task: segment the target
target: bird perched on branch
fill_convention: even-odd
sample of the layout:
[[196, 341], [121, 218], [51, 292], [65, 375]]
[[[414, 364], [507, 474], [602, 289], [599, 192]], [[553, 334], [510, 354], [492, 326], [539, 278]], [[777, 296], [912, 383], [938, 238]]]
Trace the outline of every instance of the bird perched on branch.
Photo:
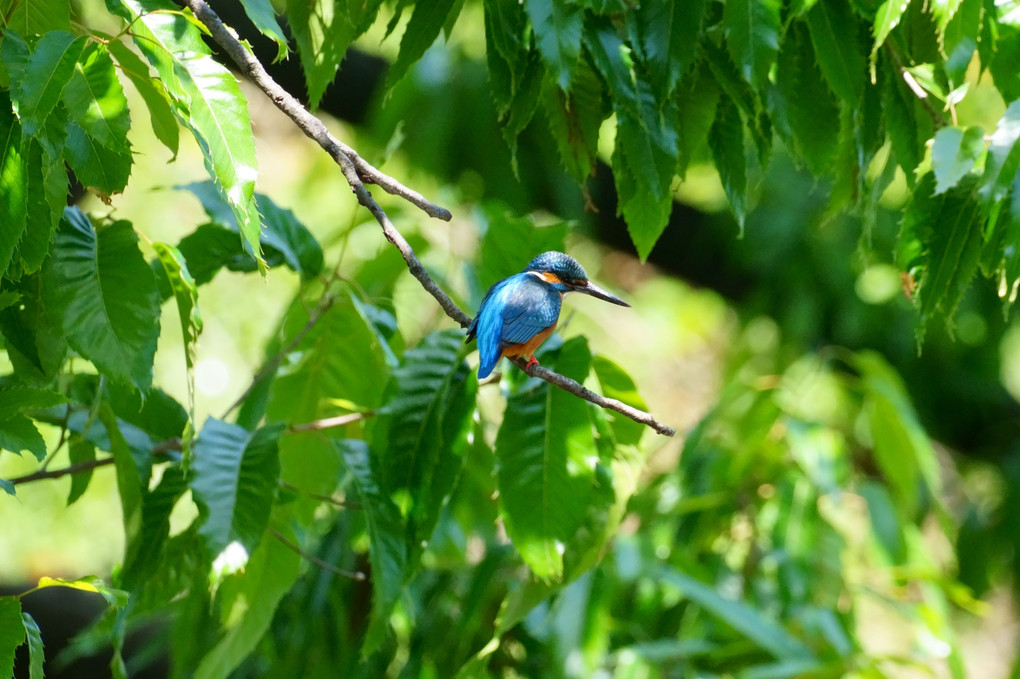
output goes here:
[[575, 259], [561, 252], [550, 251], [535, 257], [522, 272], [499, 281], [490, 288], [483, 299], [478, 312], [467, 330], [467, 342], [477, 338], [480, 356], [479, 379], [487, 377], [503, 356], [529, 356], [527, 367], [538, 363], [533, 353], [551, 335], [558, 321], [563, 294], [576, 291], [625, 307], [630, 305], [590, 282], [584, 269]]

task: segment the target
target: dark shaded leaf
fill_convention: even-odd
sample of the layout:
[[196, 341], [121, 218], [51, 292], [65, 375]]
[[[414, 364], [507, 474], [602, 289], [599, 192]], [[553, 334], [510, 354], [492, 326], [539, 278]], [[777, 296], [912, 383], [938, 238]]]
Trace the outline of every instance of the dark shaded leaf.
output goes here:
[[18, 244], [17, 253], [21, 263], [22, 275], [34, 273], [40, 269], [48, 254], [52, 243], [53, 235], [67, 202], [68, 180], [66, 168], [61, 158], [51, 156], [39, 141], [26, 139], [24, 146], [27, 176], [26, 194], [27, 200], [26, 228]]
[[93, 362], [101, 372], [116, 380], [129, 382], [141, 390], [147, 390], [152, 381], [152, 364], [159, 332], [159, 298], [154, 277], [137, 246], [138, 238], [128, 222], [117, 222], [97, 232], [87, 217], [78, 208], [67, 208], [58, 230], [51, 261], [43, 274], [44, 296], [48, 307], [59, 320], [70, 345], [83, 356]]
[[745, 80], [756, 87], [762, 87], [767, 82], [769, 72], [776, 60], [779, 46], [780, 16], [780, 4], [778, 0], [728, 0], [724, 6], [723, 21], [728, 49], [733, 59]]
[[163, 560], [174, 558], [165, 548], [169, 539], [170, 524], [169, 517], [177, 501], [187, 489], [187, 484], [184, 474], [179, 466], [172, 466], [165, 470], [159, 484], [152, 490], [143, 492], [141, 502], [141, 528], [130, 543], [126, 546], [124, 560], [119, 576], [119, 585], [124, 588], [133, 591], [156, 574]]
[[29, 679], [43, 679], [44, 675], [44, 660], [45, 658], [44, 647], [40, 629], [32, 616], [23, 611], [22, 618], [29, 651]]
[[336, 444], [343, 457], [344, 464], [351, 475], [358, 499], [362, 506], [369, 539], [369, 558], [372, 568], [372, 611], [362, 652], [369, 654], [375, 651], [385, 639], [389, 624], [389, 616], [403, 589], [403, 584], [407, 576], [407, 559], [404, 528], [399, 511], [387, 494], [379, 486], [380, 471], [373, 469], [367, 445], [362, 440], [344, 440]]
[[0, 91], [0, 277], [6, 273], [17, 244], [21, 238], [26, 226], [27, 206], [27, 172], [22, 154], [22, 137], [21, 128], [11, 108], [12, 104], [7, 91]]
[[376, 437], [379, 467], [383, 472], [383, 487], [393, 496], [403, 491], [408, 495], [402, 511], [407, 518], [407, 538], [412, 554], [420, 552], [419, 546], [431, 539], [440, 511], [445, 503], [461, 470], [469, 416], [474, 407], [477, 385], [464, 358], [466, 353], [461, 330], [432, 332], [416, 347], [407, 351], [391, 378], [390, 397], [377, 424]]
[[530, 217], [512, 217], [507, 206], [489, 203], [482, 206], [480, 220], [482, 235], [477, 272], [479, 292], [483, 292], [497, 281], [520, 271], [538, 254], [549, 250], [562, 251], [568, 226], [564, 223], [538, 227]]
[[209, 418], [193, 444], [194, 457], [191, 467], [193, 475], [189, 483], [202, 520], [199, 530], [209, 554], [217, 555], [232, 541], [237, 540], [251, 553], [259, 543], [267, 524], [280, 473], [277, 444], [283, 429], [283, 424], [270, 425], [252, 432], [214, 418]]
[[715, 120], [709, 133], [709, 145], [732, 211], [736, 217], [742, 229], [748, 208], [747, 199], [747, 163], [744, 141], [744, 127], [739, 113], [733, 102], [728, 97], [721, 97], [717, 108]]
[[[90, 442], [77, 438], [72, 438], [68, 444], [69, 462], [72, 465], [90, 462], [96, 459], [95, 446]], [[92, 477], [92, 470], [88, 470], [71, 475], [71, 486], [66, 503], [69, 507], [80, 498], [87, 489]]]
[[907, 549], [900, 523], [900, 516], [896, 509], [889, 492], [885, 486], [874, 482], [865, 482], [858, 491], [867, 503], [873, 533], [875, 541], [886, 553], [891, 562], [898, 565], [905, 563], [907, 556]]
[[19, 454], [24, 450], [29, 450], [40, 462], [47, 456], [46, 444], [38, 430], [30, 419], [23, 415], [15, 414], [0, 421], [0, 448]]
[[[190, 273], [182, 255], [178, 249], [163, 243], [153, 243], [153, 248], [170, 284], [178, 309], [183, 334], [186, 364], [190, 372], [194, 367], [197, 340], [202, 330], [202, 320], [197, 306], [198, 298], [197, 285]], [[189, 391], [193, 391], [193, 384], [189, 376]]]
[[859, 103], [865, 82], [865, 59], [860, 50], [858, 38], [858, 22], [847, 0], [827, 0], [815, 4], [807, 14], [806, 19], [814, 51], [821, 70], [833, 91], [849, 105], [855, 106]]
[[273, 62], [282, 61], [287, 55], [288, 51], [287, 38], [277, 20], [273, 6], [270, 0], [240, 0], [248, 17], [260, 32], [274, 41], [277, 45], [277, 54]]
[[1020, 98], [1008, 106], [991, 137], [985, 164], [985, 169], [981, 181], [980, 194], [989, 205], [1004, 197], [1020, 170]]
[[629, 25], [633, 27], [632, 41], [647, 69], [655, 99], [663, 102], [672, 95], [685, 71], [694, 61], [698, 39], [707, 6], [706, 0], [666, 0], [661, 2], [640, 3], [627, 17], [634, 19]]
[[123, 147], [111, 148], [100, 143], [86, 132], [77, 123], [71, 122], [67, 125], [67, 136], [65, 144], [65, 157], [80, 182], [87, 187], [94, 188], [107, 195], [120, 192], [125, 188], [131, 171], [132, 156], [129, 150]]
[[16, 649], [25, 641], [25, 630], [23, 622], [20, 601], [13, 597], [0, 597], [0, 676], [13, 677], [14, 669], [14, 657]]
[[578, 62], [582, 40], [583, 15], [579, 8], [566, 0], [524, 0], [524, 6], [534, 31], [539, 52], [561, 90], [565, 92], [570, 91], [574, 71]]

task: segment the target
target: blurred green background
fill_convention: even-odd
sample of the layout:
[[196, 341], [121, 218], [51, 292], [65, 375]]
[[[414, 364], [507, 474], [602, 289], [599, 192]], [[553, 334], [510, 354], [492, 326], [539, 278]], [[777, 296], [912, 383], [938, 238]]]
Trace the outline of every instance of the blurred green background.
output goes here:
[[[720, 578], [719, 591], [760, 588], [761, 608], [835, 647], [851, 646], [874, 661], [850, 668], [862, 676], [944, 676], [959, 662], [975, 677], [1018, 677], [1020, 562], [1020, 328], [990, 284], [977, 284], [965, 297], [951, 333], [936, 323], [918, 346], [915, 315], [892, 260], [898, 226], [892, 213], [908, 198], [901, 175], [867, 215], [829, 213], [829, 188], [780, 154], [772, 161], [742, 236], [727, 211], [725, 194], [707, 155], [675, 187], [675, 217], [647, 263], [638, 261], [615, 214], [606, 166], [581, 190], [561, 168], [543, 120], [534, 120], [519, 141], [516, 176], [487, 90], [481, 8], [469, 3], [446, 44], [437, 44], [387, 98], [377, 97], [359, 125], [330, 119], [331, 130], [386, 172], [453, 211], [452, 223], [437, 222], [377, 190], [377, 197], [434, 275], [471, 312], [484, 292], [465, 263], [474, 261], [485, 230], [506, 228], [522, 215], [541, 227], [568, 223], [567, 250], [585, 265], [594, 282], [622, 292], [631, 310], [568, 297], [558, 333], [565, 339], [583, 334], [593, 350], [629, 372], [652, 413], [681, 432], [675, 440], [644, 433], [639, 490], [602, 565], [527, 616], [523, 632], [503, 645], [504, 661], [554, 657], [568, 676], [685, 676], [685, 663], [722, 676], [754, 652], [732, 635], [742, 616], [688, 582], [644, 571], [648, 561], [671, 560], [708, 581], [724, 571], [768, 574], [741, 584]], [[113, 468], [99, 470], [82, 500], [65, 510], [69, 479], [27, 484], [0, 506], [0, 582], [109, 573], [122, 556], [123, 540]], [[246, 87], [258, 146], [259, 190], [296, 213], [355, 287], [364, 263], [392, 254], [374, 221], [356, 203], [332, 161], [256, 91]], [[197, 421], [222, 413], [247, 386], [299, 285], [298, 275], [280, 267], [265, 279], [223, 271], [201, 291], [204, 324], [195, 376]], [[152, 240], [175, 242], [204, 220], [198, 200], [174, 187], [206, 178], [199, 151], [187, 143], [174, 163], [141, 125], [131, 140], [138, 155], [128, 191], [108, 207], [90, 196], [81, 207], [131, 221]], [[365, 291], [370, 302], [393, 309], [407, 347], [435, 329], [456, 327], [406, 272], [384, 297]], [[288, 665], [286, 617], [316, 597], [317, 570], [282, 605], [270, 636], [239, 676], [274, 676]], [[154, 383], [184, 403], [188, 401], [177, 310], [166, 305]], [[993, 88], [978, 86], [958, 110], [961, 121], [993, 128], [1005, 107]], [[396, 631], [413, 656], [444, 630], [443, 615], [405, 612], [408, 628]], [[453, 570], [420, 583], [415, 595], [458, 620], [457, 605], [441, 598], [463, 585], [441, 580], [473, 577]], [[886, 406], [905, 418], [901, 448], [883, 453], [878, 435]], [[395, 56], [396, 39], [382, 40], [383, 20], [358, 46], [385, 59]], [[2, 455], [0, 477], [9, 478], [35, 470], [31, 459]], [[843, 638], [831, 618], [849, 610], [853, 599], [855, 638]], [[496, 385], [483, 387], [480, 408], [496, 414], [504, 406]], [[405, 676], [445, 676], [439, 660], [404, 667]], [[714, 616], [680, 617], [681, 592]], [[762, 545], [783, 539], [789, 562]], [[796, 666], [754, 676], [802, 676]], [[542, 676], [543, 666], [520, 666], [520, 675]], [[481, 457], [468, 464], [483, 476], [490, 461]], [[897, 527], [875, 525], [884, 508]], [[436, 547], [436, 573], [444, 573], [443, 554]], [[184, 511], [172, 521], [182, 527], [192, 518]], [[658, 643], [679, 628], [675, 645]], [[485, 498], [458, 498], [476, 508]]]

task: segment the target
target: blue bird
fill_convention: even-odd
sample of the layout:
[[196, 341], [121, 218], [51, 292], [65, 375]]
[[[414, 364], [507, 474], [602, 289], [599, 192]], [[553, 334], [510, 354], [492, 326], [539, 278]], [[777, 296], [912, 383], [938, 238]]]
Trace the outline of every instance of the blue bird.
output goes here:
[[625, 307], [630, 305], [590, 282], [584, 269], [575, 259], [561, 252], [550, 251], [535, 257], [521, 272], [495, 283], [488, 291], [482, 301], [478, 313], [467, 329], [467, 342], [477, 338], [480, 356], [479, 379], [487, 377], [503, 356], [529, 356], [528, 367], [538, 363], [533, 354], [551, 334], [557, 324], [563, 295], [568, 292], [577, 291]]

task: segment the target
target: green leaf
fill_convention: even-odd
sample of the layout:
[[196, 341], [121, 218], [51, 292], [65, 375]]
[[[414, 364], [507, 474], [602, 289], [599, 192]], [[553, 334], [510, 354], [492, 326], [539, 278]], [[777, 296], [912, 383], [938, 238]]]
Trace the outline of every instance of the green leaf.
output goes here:
[[45, 658], [44, 647], [40, 629], [32, 616], [23, 611], [22, 618], [29, 651], [29, 679], [43, 679], [44, 675], [44, 660]]
[[932, 164], [936, 181], [935, 194], [941, 194], [953, 187], [968, 173], [972, 170], [977, 159], [984, 150], [983, 131], [978, 125], [966, 128], [954, 127], [942, 127], [935, 135], [932, 150]]
[[70, 22], [70, 0], [9, 0], [0, 4], [0, 16], [6, 17], [6, 28], [12, 29], [25, 36], [36, 35], [41, 35], [51, 31], [67, 31], [71, 29]]
[[720, 93], [708, 64], [702, 61], [695, 72], [676, 90], [679, 141], [678, 145], [679, 155], [677, 173], [682, 179], [686, 174], [687, 168], [707, 145], [708, 134], [714, 121]]
[[[316, 277], [321, 273], [323, 265], [323, 252], [317, 240], [289, 209], [281, 207], [265, 194], [256, 194], [256, 203], [265, 225], [261, 235], [261, 242], [267, 267], [271, 268], [284, 264], [300, 275], [306, 281]], [[229, 248], [229, 239], [224, 238], [222, 232], [200, 226], [195, 233], [182, 239], [179, 247], [199, 285], [208, 281], [223, 266], [235, 271], [254, 271], [254, 261], [250, 255], [245, 256], [238, 247]], [[200, 182], [178, 187], [189, 191], [199, 199], [208, 216], [217, 224], [237, 233], [237, 223], [231, 211], [212, 182]]]
[[127, 135], [130, 125], [127, 100], [115, 72], [114, 64], [105, 45], [91, 42], [81, 55], [68, 82], [63, 91], [63, 100], [70, 115], [90, 137], [107, 147], [114, 148], [128, 145]]
[[538, 227], [530, 217], [512, 217], [507, 206], [495, 202], [481, 206], [479, 218], [482, 234], [477, 272], [480, 292], [486, 290], [497, 281], [522, 270], [535, 255], [546, 251], [563, 251], [568, 224], [562, 223]]
[[152, 490], [143, 492], [141, 502], [141, 528], [130, 542], [126, 545], [123, 565], [119, 574], [118, 585], [133, 592], [156, 575], [166, 560], [176, 560], [180, 556], [171, 554], [166, 547], [169, 539], [170, 523], [170, 515], [176, 503], [187, 489], [185, 475], [179, 466], [171, 466], [165, 470], [159, 484]]
[[583, 12], [577, 6], [565, 0], [524, 0], [524, 7], [529, 17], [535, 36], [538, 50], [561, 90], [568, 92], [571, 88], [573, 74], [579, 58], [582, 39]]
[[383, 0], [287, 0], [286, 11], [288, 25], [294, 37], [305, 76], [311, 109], [316, 108], [324, 92], [333, 79], [349, 45], [373, 24]]
[[865, 82], [865, 59], [860, 50], [858, 38], [858, 22], [847, 0], [826, 0], [815, 4], [807, 14], [806, 19], [818, 64], [833, 91], [849, 105], [858, 106]]
[[547, 80], [543, 89], [543, 109], [560, 156], [567, 170], [577, 182], [582, 183], [594, 172], [598, 155], [598, 137], [601, 124], [609, 111], [598, 75], [586, 59], [580, 59], [574, 74], [571, 92], [566, 95], [552, 80]]
[[0, 448], [19, 454], [24, 450], [28, 450], [40, 461], [44, 460], [47, 454], [45, 441], [32, 421], [24, 415], [16, 414], [0, 421]]
[[[186, 364], [189, 371], [194, 368], [198, 337], [201, 333], [203, 324], [198, 308], [198, 298], [197, 285], [190, 273], [182, 255], [177, 248], [158, 242], [152, 245], [168, 279], [177, 304], [184, 340]], [[189, 392], [193, 390], [193, 384], [190, 385]]]
[[26, 192], [27, 200], [26, 228], [18, 244], [17, 252], [20, 259], [23, 275], [34, 273], [40, 269], [49, 252], [53, 235], [67, 202], [68, 180], [66, 168], [61, 158], [51, 156], [39, 141], [27, 138], [23, 144], [25, 167], [27, 174]]
[[[592, 361], [592, 367], [599, 381], [602, 394], [607, 397], [616, 399], [641, 410], [647, 410], [647, 405], [641, 397], [633, 380], [621, 367], [606, 357], [600, 356], [595, 356]], [[621, 415], [612, 414], [612, 429], [617, 442], [623, 445], [637, 445], [648, 427]]]
[[24, 132], [30, 136], [35, 136], [43, 126], [47, 118], [59, 100], [62, 92], [72, 75], [77, 61], [88, 43], [88, 39], [83, 36], [77, 38], [69, 33], [61, 31], [54, 31], [45, 34], [39, 41], [28, 62], [15, 105], [21, 121]]
[[63, 364], [67, 349], [67, 344], [60, 326], [47, 312], [41, 298], [41, 281], [39, 276], [27, 276], [17, 283], [16, 289], [22, 297], [22, 304], [0, 310], [0, 330], [3, 334], [8, 355], [18, 376], [28, 383], [49, 383]]
[[[595, 446], [586, 403], [575, 396], [535, 378], [529, 378], [509, 397], [504, 418], [496, 439], [497, 479], [502, 516], [509, 536], [520, 554], [538, 579], [559, 579], [564, 575], [564, 552], [584, 522], [596, 489], [595, 468], [592, 458]], [[582, 383], [588, 374], [591, 357], [583, 338], [574, 338], [563, 345], [550, 368]], [[548, 353], [542, 359], [549, 364]]]
[[936, 312], [940, 312], [947, 320], [951, 318], [964, 292], [977, 270], [983, 236], [982, 230], [984, 214], [974, 195], [975, 180], [967, 177], [945, 193], [934, 195], [934, 176], [929, 172], [918, 184], [904, 214], [901, 230], [908, 232], [915, 230], [928, 236], [923, 238], [927, 250], [915, 297], [921, 315], [922, 327]]
[[[108, 403], [101, 403], [98, 409], [98, 417], [104, 428], [109, 441], [108, 449], [113, 455], [116, 472], [118, 492], [120, 496], [125, 538], [125, 544], [132, 544], [142, 527], [141, 505], [143, 489], [142, 479], [128, 443], [122, 433], [116, 417]], [[147, 452], [151, 454], [151, 447]], [[94, 583], [90, 586], [95, 587]]]
[[407, 537], [412, 553], [418, 552], [418, 546], [431, 539], [441, 509], [445, 503], [461, 470], [469, 417], [474, 407], [477, 385], [464, 358], [463, 334], [459, 329], [431, 333], [416, 347], [406, 352], [401, 363], [392, 373], [389, 399], [377, 424], [377, 450], [384, 488], [393, 496], [404, 490], [408, 495], [402, 512], [407, 518]]
[[44, 576], [39, 579], [36, 589], [43, 589], [51, 587], [65, 587], [82, 591], [98, 594], [110, 605], [121, 609], [128, 604], [129, 596], [127, 592], [109, 587], [102, 579], [95, 576], [86, 576], [74, 579], [55, 578]]
[[241, 234], [259, 261], [261, 269], [264, 265], [259, 248], [260, 220], [254, 197], [257, 168], [253, 135], [245, 98], [232, 74], [213, 59], [197, 28], [188, 21], [175, 5], [165, 0], [117, 0], [120, 15], [132, 23], [132, 33], [137, 46], [155, 68], [174, 103], [174, 113], [193, 134], [202, 150], [207, 170], [217, 180], [216, 187], [229, 205], [240, 227]]
[[4, 419], [19, 413], [25, 409], [41, 409], [50, 408], [65, 403], [67, 398], [56, 392], [47, 390], [21, 386], [13, 386], [0, 389], [0, 419]]
[[14, 484], [4, 479], [0, 479], [0, 488], [12, 497], [16, 497], [16, 492]]
[[893, 369], [877, 354], [868, 352], [855, 355], [854, 365], [861, 374], [865, 397], [864, 411], [867, 416], [872, 438], [875, 459], [889, 485], [896, 492], [892, 495], [901, 521], [914, 521], [919, 509], [923, 490], [928, 497], [938, 497], [940, 483], [937, 458], [934, 449], [911, 404], [902, 382]]
[[675, 569], [663, 567], [657, 570], [657, 579], [679, 589], [684, 596], [724, 622], [746, 638], [778, 659], [812, 659], [813, 655], [807, 647], [783, 628], [779, 622], [767, 619], [756, 609], [741, 601], [725, 598], [714, 589], [699, 581]]
[[900, 522], [901, 518], [897, 511], [890, 494], [886, 487], [878, 483], [867, 481], [859, 488], [858, 492], [866, 501], [871, 522], [871, 526], [875, 541], [886, 553], [892, 563], [899, 565], [905, 564], [908, 556], [907, 548]]
[[25, 163], [22, 157], [22, 137], [21, 128], [11, 109], [11, 102], [7, 91], [0, 91], [0, 277], [6, 273], [17, 245], [25, 230], [27, 213], [27, 181]]
[[4, 89], [9, 89], [13, 100], [18, 100], [28, 63], [31, 56], [31, 51], [24, 39], [13, 30], [6, 30], [0, 43], [0, 59], [2, 59], [3, 71], [1, 71], [7, 80]]
[[617, 135], [613, 158], [614, 177], [620, 200], [620, 208], [628, 223], [628, 230], [641, 258], [645, 259], [666, 226], [672, 207], [672, 181], [677, 168], [678, 142], [675, 117], [670, 110], [660, 110], [646, 81], [634, 75], [622, 56], [622, 43], [610, 25], [601, 25], [586, 44], [596, 66], [607, 81], [617, 115]]
[[1007, 192], [1020, 170], [1020, 98], [1010, 104], [999, 121], [990, 141], [980, 188], [981, 195], [989, 205], [999, 201]]
[[[69, 463], [72, 465], [90, 462], [96, 459], [95, 447], [91, 442], [78, 438], [72, 438], [68, 445], [69, 457]], [[71, 475], [71, 486], [66, 503], [69, 507], [80, 498], [87, 489], [92, 477], [92, 469]]]
[[67, 136], [65, 144], [65, 157], [81, 183], [88, 187], [94, 188], [107, 195], [120, 192], [125, 188], [130, 174], [132, 159], [130, 151], [125, 147], [114, 148], [106, 147], [93, 138], [76, 123], [70, 122], [67, 126]]
[[391, 67], [386, 81], [390, 87], [398, 82], [408, 71], [410, 67], [422, 57], [427, 49], [435, 42], [444, 26], [450, 19], [451, 12], [459, 12], [461, 4], [454, 0], [431, 0], [433, 1], [416, 3], [411, 17], [402, 36], [398, 55]]
[[[279, 604], [292, 588], [299, 574], [301, 557], [278, 540], [263, 540], [247, 562], [243, 572], [234, 575], [220, 586], [227, 624], [223, 634], [201, 660], [194, 673], [195, 679], [221, 679], [230, 675], [233, 670], [252, 654], [257, 644], [269, 628]], [[284, 536], [289, 541], [293, 542], [294, 536]]]
[[872, 72], [874, 72], [878, 50], [880, 49], [891, 32], [899, 23], [910, 4], [910, 0], [885, 0], [879, 8], [876, 14], [873, 28], [875, 39], [870, 58]]
[[273, 62], [278, 62], [287, 57], [288, 51], [287, 39], [276, 17], [273, 5], [271, 0], [240, 0], [248, 17], [256, 28], [264, 35], [274, 41], [277, 45], [277, 54]]
[[839, 132], [839, 108], [823, 79], [822, 73], [815, 62], [815, 55], [805, 27], [799, 23], [793, 23], [788, 30], [780, 52], [776, 77], [778, 88], [785, 103], [785, 113], [797, 150], [813, 174], [818, 176], [830, 173], [833, 154]]
[[362, 506], [369, 539], [369, 560], [372, 570], [372, 610], [363, 648], [365, 655], [373, 653], [385, 639], [390, 614], [401, 594], [408, 570], [404, 528], [399, 511], [390, 498], [380, 487], [378, 480], [380, 472], [373, 469], [367, 445], [363, 441], [345, 440], [336, 444], [343, 457], [344, 463], [351, 476], [358, 499]]
[[199, 510], [202, 523], [199, 529], [209, 553], [217, 556], [232, 540], [240, 541], [250, 555], [260, 542], [268, 521], [280, 473], [277, 443], [283, 428], [282, 424], [269, 425], [253, 432], [210, 417], [198, 435], [193, 447], [194, 457], [191, 468], [193, 476], [189, 484]]
[[915, 98], [903, 81], [893, 73], [883, 73], [884, 81], [882, 103], [887, 132], [893, 152], [898, 163], [905, 173], [908, 182], [912, 187], [916, 179], [915, 171], [923, 156], [923, 143], [928, 137], [924, 136], [930, 128], [930, 118], [928, 123], [918, 113]]
[[78, 208], [67, 208], [57, 233], [51, 261], [43, 273], [44, 297], [49, 310], [57, 317], [70, 345], [103, 373], [116, 380], [129, 382], [141, 390], [147, 390], [152, 381], [152, 366], [160, 325], [159, 297], [154, 278], [137, 245], [138, 239], [130, 224], [122, 221], [107, 226], [97, 233], [88, 218]]
[[757, 88], [764, 87], [768, 79], [769, 72], [776, 60], [779, 46], [780, 16], [780, 4], [778, 0], [729, 0], [724, 4], [723, 21], [728, 48], [744, 79]]
[[727, 97], [721, 97], [716, 112], [716, 117], [709, 133], [708, 142], [732, 211], [736, 217], [742, 231], [748, 207], [747, 202], [747, 162], [744, 143], [744, 127], [739, 113], [733, 102]]
[[698, 39], [708, 4], [705, 0], [665, 0], [660, 2], [641, 3], [628, 14], [634, 34], [632, 41], [638, 52], [640, 58], [648, 70], [648, 76], [656, 101], [665, 101], [672, 95], [685, 71], [695, 59]]
[[23, 621], [20, 601], [12, 597], [0, 597], [0, 676], [13, 678], [15, 650], [25, 641], [25, 630]]
[[962, 84], [966, 78], [966, 72], [977, 48], [982, 21], [982, 0], [963, 0], [958, 9], [946, 26], [943, 38], [943, 50], [946, 56], [945, 67], [950, 83], [955, 85]]
[[111, 54], [116, 60], [121, 70], [134, 85], [145, 103], [149, 113], [151, 126], [155, 136], [170, 152], [175, 159], [179, 149], [179, 126], [171, 108], [170, 96], [161, 81], [150, 76], [149, 67], [125, 44], [118, 40], [111, 40], [107, 46]]

